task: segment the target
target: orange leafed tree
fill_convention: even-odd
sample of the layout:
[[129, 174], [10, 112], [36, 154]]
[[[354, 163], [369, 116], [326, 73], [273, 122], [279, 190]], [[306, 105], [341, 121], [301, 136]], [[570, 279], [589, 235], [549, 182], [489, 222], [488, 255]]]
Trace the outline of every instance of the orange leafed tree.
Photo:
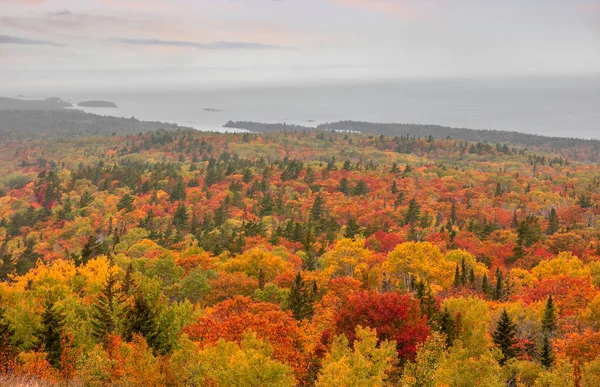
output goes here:
[[307, 354], [303, 353], [305, 337], [291, 313], [282, 310], [278, 305], [264, 302], [255, 302], [248, 297], [239, 296], [218, 304], [196, 322], [184, 328], [191, 340], [199, 342], [203, 345], [215, 343], [221, 338], [230, 341], [241, 342], [245, 332], [252, 331], [256, 332], [258, 338], [268, 341], [272, 345], [274, 352], [274, 358], [293, 367], [296, 379], [301, 380], [305, 377], [307, 370]]

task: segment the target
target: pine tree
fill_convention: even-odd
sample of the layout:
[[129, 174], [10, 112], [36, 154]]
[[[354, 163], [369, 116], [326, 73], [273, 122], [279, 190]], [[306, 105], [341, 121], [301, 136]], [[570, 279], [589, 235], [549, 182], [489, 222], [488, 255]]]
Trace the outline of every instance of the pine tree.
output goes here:
[[405, 224], [411, 224], [415, 222], [419, 219], [421, 212], [421, 208], [415, 197], [413, 197], [409, 203], [409, 205], [405, 218]]
[[552, 344], [547, 335], [544, 335], [543, 338], [542, 345], [540, 353], [540, 362], [545, 368], [549, 368], [553, 365], [555, 358], [553, 349]]
[[421, 311], [427, 316], [429, 321], [433, 321], [437, 316], [438, 312], [439, 312], [436, 299], [431, 289], [431, 286], [420, 280], [416, 284], [416, 298], [419, 299]]
[[548, 226], [546, 230], [546, 234], [550, 236], [555, 234], [559, 229], [560, 227], [559, 223], [559, 219], [555, 208], [552, 208], [548, 217]]
[[126, 270], [121, 290], [124, 296], [127, 297], [129, 296], [133, 286], [133, 273], [134, 271], [132, 263], [129, 263], [129, 264]]
[[320, 193], [316, 195], [313, 205], [310, 211], [310, 213], [312, 220], [316, 221], [320, 220], [323, 215], [324, 209], [323, 210], [324, 205], [324, 201], [321, 194]]
[[350, 191], [348, 179], [344, 177], [342, 178], [341, 178], [337, 189], [341, 192], [345, 194], [345, 195], [349, 195]]
[[439, 324], [439, 331], [445, 334], [446, 338], [446, 347], [450, 348], [458, 337], [462, 328], [461, 325], [461, 317], [459, 313], [454, 319], [452, 315], [448, 310], [446, 306], [441, 313], [440, 312], [438, 326]]
[[187, 210], [184, 204], [180, 203], [177, 208], [173, 216], [173, 222], [174, 226], [178, 229], [185, 227], [189, 217]]
[[461, 284], [461, 278], [459, 266], [457, 263], [456, 265], [454, 279], [453, 286], [456, 288], [460, 286]]
[[134, 334], [140, 334], [144, 336], [149, 345], [153, 347], [156, 351], [155, 340], [156, 338], [155, 315], [140, 289], [138, 288], [134, 296], [134, 302], [127, 312], [126, 317], [126, 323], [125, 340], [131, 340]]
[[354, 196], [365, 196], [369, 193], [369, 189], [368, 186], [365, 181], [361, 180], [360, 179], [352, 192]]
[[516, 326], [513, 322], [505, 309], [502, 313], [497, 325], [496, 329], [492, 335], [494, 343], [501, 351], [504, 357], [499, 361], [500, 365], [504, 365], [506, 361], [517, 356], [518, 352], [516, 345], [518, 343]]
[[171, 202], [180, 201], [178, 202], [185, 201], [186, 197], [186, 189], [183, 181], [180, 177], [173, 187], [173, 190], [171, 191], [170, 198], [169, 198]]
[[41, 329], [39, 330], [37, 335], [38, 341], [42, 348], [47, 354], [47, 358], [49, 362], [53, 367], [58, 368], [60, 363], [60, 359], [62, 351], [61, 338], [63, 328], [65, 321], [64, 315], [57, 309], [51, 299], [47, 298], [45, 301], [44, 310], [41, 317]]
[[496, 285], [493, 298], [496, 300], [502, 300], [504, 291], [503, 286], [503, 278], [502, 273], [499, 268], [497, 268], [496, 273]]
[[274, 200], [271, 194], [264, 194], [260, 202], [260, 209], [259, 216], [263, 217], [272, 215], [274, 211]]
[[417, 228], [416, 223], [410, 223], [409, 229], [407, 234], [407, 238], [408, 240], [413, 242], [417, 242], [421, 241], [422, 237], [422, 236], [418, 229]]
[[394, 202], [394, 208], [395, 208], [400, 205], [403, 204], [406, 198], [406, 193], [405, 195], [404, 191], [399, 191], [399, 192]]
[[88, 238], [86, 243], [83, 248], [81, 252], [81, 264], [85, 264], [91, 259], [100, 254], [102, 249], [102, 246], [98, 239], [95, 235], [90, 235]]
[[357, 222], [354, 218], [349, 218], [348, 222], [344, 231], [344, 237], [349, 238], [353, 238], [358, 234], [360, 233], [360, 227]]
[[467, 271], [465, 259], [463, 258], [461, 262], [461, 271], [460, 280], [462, 286], [466, 285], [467, 279]]
[[503, 190], [501, 184], [499, 183], [497, 183], [496, 189], [495, 191], [495, 195], [493, 196], [497, 197], [502, 195], [503, 194]]
[[543, 332], [547, 335], [552, 336], [555, 332], [557, 328], [556, 315], [555, 308], [554, 308], [552, 295], [550, 295], [547, 300], [544, 310], [542, 321], [541, 320]]
[[110, 334], [114, 333], [117, 327], [117, 315], [119, 308], [120, 299], [117, 289], [117, 278], [114, 270], [110, 270], [105, 282], [96, 302], [93, 306], [91, 324], [92, 322], [92, 334], [98, 341], [102, 341]]
[[134, 206], [133, 205], [134, 199], [130, 194], [126, 193], [126, 194], [122, 196], [117, 204], [117, 208], [119, 211], [123, 210], [126, 212], [130, 212], [134, 210]]
[[300, 273], [298, 273], [295, 278], [294, 282], [290, 290], [288, 301], [288, 306], [297, 320], [301, 320], [312, 317], [313, 309], [311, 299], [308, 295], [305, 286], [305, 284]]
[[487, 273], [484, 273], [484, 275], [482, 281], [482, 289], [481, 287], [482, 293], [486, 296], [488, 296], [490, 294], [491, 290], [488, 280]]

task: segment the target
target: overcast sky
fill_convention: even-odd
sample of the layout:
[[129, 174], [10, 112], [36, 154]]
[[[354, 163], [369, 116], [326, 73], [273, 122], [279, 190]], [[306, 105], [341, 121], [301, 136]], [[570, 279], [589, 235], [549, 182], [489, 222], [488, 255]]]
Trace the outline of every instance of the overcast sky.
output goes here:
[[600, 0], [55, 0], [0, 0], [0, 83], [9, 86], [60, 82], [95, 85], [111, 82], [133, 85], [151, 82], [157, 84], [232, 85], [352, 81], [389, 78], [455, 76], [550, 75], [579, 75], [600, 73]]

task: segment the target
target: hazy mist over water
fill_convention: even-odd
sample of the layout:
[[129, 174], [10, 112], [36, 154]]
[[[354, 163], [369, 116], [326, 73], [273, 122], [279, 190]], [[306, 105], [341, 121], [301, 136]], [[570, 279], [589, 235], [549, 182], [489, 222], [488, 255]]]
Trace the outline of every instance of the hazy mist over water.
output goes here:
[[[483, 129], [512, 130], [546, 135], [588, 138], [600, 138], [600, 77], [583, 77], [579, 78], [444, 79], [404, 80], [320, 86], [299, 86], [232, 88], [196, 88], [192, 85], [175, 90], [162, 87], [148, 87], [138, 90], [111, 90], [107, 87], [100, 90], [46, 90], [45, 94], [25, 95], [29, 97], [57, 96], [73, 102], [100, 99], [117, 103], [118, 108], [83, 108], [92, 113], [169, 122], [204, 130], [221, 130], [222, 125], [229, 120], [238, 121], [282, 122], [312, 126], [325, 122], [344, 120], [357, 120], [375, 122], [414, 123]], [[15, 90], [11, 96], [22, 94]]]

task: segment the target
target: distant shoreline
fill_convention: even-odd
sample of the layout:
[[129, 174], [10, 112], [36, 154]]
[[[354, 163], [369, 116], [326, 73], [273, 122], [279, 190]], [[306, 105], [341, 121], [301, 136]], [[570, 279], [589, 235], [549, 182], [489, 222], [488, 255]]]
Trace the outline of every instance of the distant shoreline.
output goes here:
[[96, 100], [91, 100], [89, 101], [83, 101], [78, 103], [77, 106], [82, 107], [111, 108], [118, 108], [117, 104], [113, 102], [108, 101]]

